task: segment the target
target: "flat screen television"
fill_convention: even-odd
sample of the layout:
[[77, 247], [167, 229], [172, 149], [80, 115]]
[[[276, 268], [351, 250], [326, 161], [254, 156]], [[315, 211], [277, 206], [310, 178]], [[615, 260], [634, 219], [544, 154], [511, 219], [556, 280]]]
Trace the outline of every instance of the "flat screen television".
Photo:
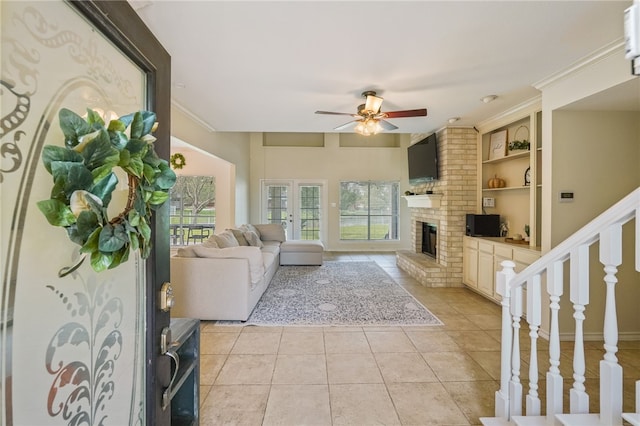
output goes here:
[[438, 166], [437, 143], [436, 135], [435, 133], [408, 147], [408, 164], [409, 184], [416, 185], [427, 182], [430, 182], [438, 179]]

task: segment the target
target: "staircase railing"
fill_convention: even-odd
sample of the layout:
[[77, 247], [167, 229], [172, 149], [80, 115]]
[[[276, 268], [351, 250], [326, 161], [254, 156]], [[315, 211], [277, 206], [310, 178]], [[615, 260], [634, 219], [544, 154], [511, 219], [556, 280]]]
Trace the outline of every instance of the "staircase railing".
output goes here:
[[529, 326], [530, 345], [528, 378], [529, 388], [525, 398], [525, 416], [541, 416], [541, 401], [538, 391], [538, 376], [537, 341], [542, 318], [542, 276], [546, 273], [546, 291], [548, 295], [550, 313], [549, 336], [549, 369], [546, 374], [546, 417], [543, 424], [555, 424], [557, 415], [563, 413], [563, 379], [559, 369], [560, 361], [559, 304], [564, 288], [564, 263], [569, 260], [569, 298], [573, 305], [575, 324], [573, 367], [573, 385], [569, 392], [570, 414], [585, 414], [589, 412], [589, 397], [585, 388], [585, 360], [583, 326], [585, 306], [589, 303], [589, 247], [599, 240], [599, 260], [604, 266], [606, 293], [603, 331], [605, 355], [600, 362], [600, 410], [598, 422], [604, 425], [622, 425], [622, 405], [623, 399], [622, 368], [617, 359], [618, 328], [615, 297], [616, 275], [622, 260], [622, 226], [635, 218], [635, 269], [640, 272], [640, 188], [637, 189], [518, 274], [514, 270], [515, 264], [511, 261], [502, 261], [503, 269], [497, 273], [497, 291], [502, 297], [501, 375], [500, 387], [495, 396], [495, 416], [507, 420], [523, 415], [523, 388], [520, 378], [520, 324], [523, 317], [523, 288], [526, 288], [526, 322]]

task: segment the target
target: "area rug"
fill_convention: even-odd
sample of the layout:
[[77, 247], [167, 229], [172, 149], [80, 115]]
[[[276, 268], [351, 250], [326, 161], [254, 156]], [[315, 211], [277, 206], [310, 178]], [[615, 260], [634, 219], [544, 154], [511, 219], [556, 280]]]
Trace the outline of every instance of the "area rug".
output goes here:
[[321, 266], [286, 266], [280, 267], [245, 325], [315, 325], [338, 326], [369, 325], [442, 325], [441, 321], [430, 312], [416, 299], [397, 283], [379, 266], [374, 262], [351, 262], [327, 261]]

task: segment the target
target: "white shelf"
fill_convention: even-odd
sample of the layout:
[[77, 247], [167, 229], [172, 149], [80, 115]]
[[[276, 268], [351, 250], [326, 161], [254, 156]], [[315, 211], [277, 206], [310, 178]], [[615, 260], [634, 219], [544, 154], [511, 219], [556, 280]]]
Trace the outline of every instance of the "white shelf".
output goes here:
[[414, 195], [402, 196], [407, 200], [408, 207], [421, 208], [439, 208], [441, 203], [442, 194], [424, 194], [422, 195]]
[[531, 154], [529, 150], [524, 150], [516, 153], [499, 158], [496, 159], [486, 160], [481, 163], [485, 164], [489, 164], [502, 162], [519, 158], [527, 157]]
[[532, 186], [517, 186], [513, 187], [495, 188], [483, 188], [482, 190], [483, 192], [496, 191], [508, 191], [515, 190], [528, 189]]

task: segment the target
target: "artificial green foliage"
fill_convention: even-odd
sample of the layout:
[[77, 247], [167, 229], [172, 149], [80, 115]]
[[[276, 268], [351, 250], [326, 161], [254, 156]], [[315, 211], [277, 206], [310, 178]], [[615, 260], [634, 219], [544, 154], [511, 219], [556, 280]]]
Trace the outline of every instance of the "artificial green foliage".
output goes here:
[[[169, 189], [175, 184], [176, 178], [167, 161], [158, 157], [153, 147], [154, 138], [151, 134], [156, 124], [156, 116], [153, 112], [141, 111], [126, 115], [105, 125], [101, 116], [88, 108], [86, 119], [67, 109], [62, 109], [59, 113], [60, 126], [64, 135], [64, 147], [47, 145], [43, 148], [42, 159], [45, 169], [54, 177], [50, 199], [37, 202], [38, 207], [51, 225], [64, 227], [70, 240], [81, 246], [80, 251], [89, 255], [92, 268], [98, 272], [114, 268], [128, 259], [130, 252], [140, 249], [143, 259], [151, 253], [151, 229], [149, 225], [152, 212], [167, 201]], [[118, 215], [110, 219], [106, 213], [119, 180], [113, 170], [116, 166], [127, 172], [129, 192], [126, 208]]]
[[529, 150], [530, 148], [530, 143], [528, 140], [524, 139], [525, 140], [515, 140], [509, 143], [508, 148], [510, 150]]

